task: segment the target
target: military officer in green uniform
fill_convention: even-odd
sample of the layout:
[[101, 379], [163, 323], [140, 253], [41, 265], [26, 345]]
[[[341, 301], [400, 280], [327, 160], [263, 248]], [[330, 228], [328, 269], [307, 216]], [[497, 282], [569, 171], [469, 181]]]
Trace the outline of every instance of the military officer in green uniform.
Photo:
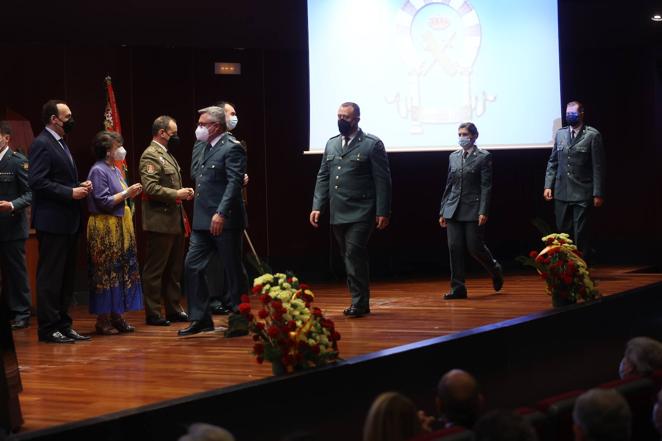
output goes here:
[[351, 296], [352, 303], [343, 313], [349, 317], [360, 317], [370, 313], [369, 300], [369, 257], [367, 245], [374, 228], [381, 230], [388, 226], [391, 213], [391, 179], [388, 159], [382, 141], [374, 135], [364, 133], [358, 126], [360, 119], [360, 109], [356, 103], [348, 102], [341, 104], [337, 115], [340, 134], [328, 139], [317, 178], [312, 209], [309, 220], [314, 227], [318, 228], [321, 211], [328, 207], [333, 233], [338, 243], [344, 262], [347, 275], [347, 283]]
[[26, 266], [25, 243], [28, 237], [28, 225], [25, 210], [32, 202], [32, 194], [28, 184], [28, 165], [27, 158], [21, 154], [13, 151], [9, 147], [11, 129], [9, 123], [1, 120], [0, 125], [0, 261], [2, 272], [2, 292], [7, 301], [12, 319], [12, 329], [21, 329], [29, 326], [31, 310], [31, 296], [28, 282]]
[[[172, 321], [183, 322], [188, 321], [188, 317], [180, 305], [181, 291], [181, 279], [183, 268], [187, 220], [181, 201], [193, 199], [194, 192], [192, 188], [182, 188], [181, 169], [172, 152], [179, 146], [176, 120], [166, 115], [156, 118], [152, 127], [153, 140], [142, 154], [139, 166], [141, 180], [143, 187], [142, 214], [142, 226], [146, 233], [147, 243], [142, 276], [146, 321], [147, 325], [166, 326]], [[166, 317], [161, 316], [161, 307], [164, 302]]]

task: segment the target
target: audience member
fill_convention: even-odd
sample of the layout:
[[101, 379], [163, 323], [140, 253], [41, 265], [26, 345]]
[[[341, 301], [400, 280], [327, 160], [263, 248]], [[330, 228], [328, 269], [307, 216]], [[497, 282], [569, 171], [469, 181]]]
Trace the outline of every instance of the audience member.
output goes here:
[[461, 426], [469, 429], [472, 428], [482, 409], [484, 400], [476, 380], [471, 374], [459, 369], [453, 369], [442, 376], [437, 387], [436, 405], [439, 418], [429, 417], [422, 411], [418, 413], [421, 423], [429, 430], [437, 430], [454, 426]]
[[406, 441], [419, 434], [423, 430], [417, 416], [416, 408], [412, 401], [400, 394], [395, 392], [388, 392], [380, 395], [374, 400], [364, 424], [363, 441]]
[[474, 441], [537, 441], [537, 436], [535, 431], [531, 424], [520, 415], [512, 411], [504, 410], [493, 410], [482, 416], [476, 423], [473, 429], [474, 433]]
[[631, 432], [631, 414], [628, 404], [620, 394], [612, 389], [592, 389], [580, 396], [576, 401], [573, 413], [575, 441], [629, 441]]
[[660, 436], [660, 439], [662, 439], [662, 389], [657, 393], [656, 401], [653, 408], [652, 417], [652, 421], [655, 428]]
[[625, 353], [619, 367], [619, 374], [622, 379], [634, 375], [648, 376], [658, 369], [662, 369], [662, 343], [648, 337], [636, 337], [629, 340], [626, 346]]

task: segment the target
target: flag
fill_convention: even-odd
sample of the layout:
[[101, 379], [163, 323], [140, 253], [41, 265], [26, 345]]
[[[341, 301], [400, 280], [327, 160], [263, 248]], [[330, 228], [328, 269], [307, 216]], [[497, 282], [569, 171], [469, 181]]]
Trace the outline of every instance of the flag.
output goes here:
[[[121, 124], [115, 96], [112, 84], [111, 77], [109, 76], [105, 77], [106, 95], [107, 99], [104, 116], [104, 124], [105, 130], [116, 132], [121, 135]], [[127, 177], [128, 169], [126, 160], [115, 161], [115, 164], [121, 172], [124, 180], [128, 182]]]

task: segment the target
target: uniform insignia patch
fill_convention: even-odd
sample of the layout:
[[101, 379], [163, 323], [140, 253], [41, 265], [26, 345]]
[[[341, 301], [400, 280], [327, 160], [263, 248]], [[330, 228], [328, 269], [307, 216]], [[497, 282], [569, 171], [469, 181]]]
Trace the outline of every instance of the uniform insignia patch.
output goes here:
[[26, 161], [25, 164], [24, 162], [22, 166], [23, 168], [23, 169], [27, 171], [29, 167], [29, 165]]
[[148, 165], [147, 163], [146, 172], [150, 174], [156, 173], [155, 172], [155, 168], [153, 164], [149, 163]]

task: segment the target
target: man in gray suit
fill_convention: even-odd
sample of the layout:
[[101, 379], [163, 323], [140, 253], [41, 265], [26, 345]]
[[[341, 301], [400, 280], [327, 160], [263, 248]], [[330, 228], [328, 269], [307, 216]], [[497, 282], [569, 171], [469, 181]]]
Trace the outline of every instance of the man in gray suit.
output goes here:
[[584, 108], [580, 102], [572, 101], [566, 106], [566, 121], [568, 125], [557, 131], [553, 148], [547, 165], [543, 198], [548, 201], [554, 200], [554, 207], [557, 227], [560, 232], [568, 232], [586, 260], [589, 256], [590, 250], [588, 236], [589, 215], [592, 207], [600, 208], [604, 201], [605, 173], [605, 159], [601, 134], [594, 128], [584, 124]]
[[337, 115], [340, 134], [328, 140], [317, 177], [312, 210], [308, 219], [314, 228], [318, 228], [321, 211], [329, 204], [330, 222], [343, 258], [347, 275], [347, 283], [353, 303], [343, 313], [349, 317], [361, 317], [369, 313], [369, 257], [367, 245], [374, 228], [382, 230], [388, 226], [391, 212], [391, 179], [388, 159], [382, 141], [375, 136], [363, 132], [358, 126], [360, 119], [360, 110], [358, 104], [348, 102], [341, 104]]
[[[180, 337], [214, 330], [210, 304], [210, 295], [205, 275], [208, 264], [213, 252], [217, 251], [224, 268], [239, 273], [241, 261], [231, 252], [240, 248], [239, 242], [246, 224], [246, 213], [241, 192], [243, 179], [246, 168], [246, 153], [240, 143], [228, 132], [224, 109], [216, 106], [200, 109], [199, 123], [196, 133], [197, 141], [193, 148], [192, 169], [195, 173], [196, 190], [192, 230], [189, 249], [185, 260], [187, 297], [191, 322], [190, 326], [177, 332]], [[237, 288], [229, 292], [233, 307], [239, 306], [241, 293]]]
[[502, 268], [494, 258], [484, 242], [484, 226], [487, 222], [492, 186], [492, 162], [490, 153], [479, 148], [474, 144], [479, 134], [475, 124], [467, 122], [460, 125], [458, 129], [459, 144], [462, 148], [452, 153], [449, 158], [449, 168], [446, 186], [442, 198], [439, 216], [439, 223], [442, 228], [447, 228], [448, 232], [447, 236], [451, 270], [451, 291], [443, 296], [447, 300], [468, 298], [465, 283], [465, 259], [466, 251], [484, 267], [491, 276], [495, 291], [499, 291], [503, 284]]
[[25, 209], [31, 204], [32, 194], [28, 184], [28, 165], [27, 158], [21, 154], [11, 150], [9, 146], [11, 134], [11, 127], [7, 121], [0, 121], [0, 267], [2, 271], [2, 295], [6, 298], [12, 317], [12, 329], [21, 329], [29, 326], [31, 311], [31, 295], [28, 280], [26, 265], [25, 243], [28, 238], [28, 224]]

